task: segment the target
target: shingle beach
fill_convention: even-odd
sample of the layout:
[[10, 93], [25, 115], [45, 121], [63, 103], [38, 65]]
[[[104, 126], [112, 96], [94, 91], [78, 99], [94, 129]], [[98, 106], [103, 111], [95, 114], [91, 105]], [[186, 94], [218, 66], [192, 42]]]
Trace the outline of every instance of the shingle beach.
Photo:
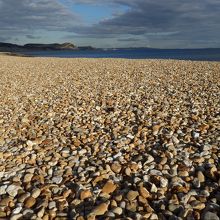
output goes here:
[[175, 220], [188, 219], [219, 220], [220, 210], [220, 62], [201, 62], [166, 60], [87, 59], [15, 57], [0, 55], [0, 219], [41, 219], [45, 220], [54, 219], [58, 220], [73, 219], [79, 220], [112, 219], [126, 219]]

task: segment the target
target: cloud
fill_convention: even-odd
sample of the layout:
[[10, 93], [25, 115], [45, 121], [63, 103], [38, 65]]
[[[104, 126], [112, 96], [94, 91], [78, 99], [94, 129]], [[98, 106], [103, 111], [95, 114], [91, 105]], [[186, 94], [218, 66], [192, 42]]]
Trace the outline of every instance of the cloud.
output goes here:
[[28, 35], [32, 32], [41, 30], [46, 31], [62, 31], [79, 20], [79, 18], [56, 0], [21, 0], [17, 1], [11, 0], [0, 0], [0, 35], [3, 36], [17, 35], [24, 36], [24, 33]]
[[[193, 44], [200, 47], [201, 41], [213, 42], [213, 46], [216, 46], [216, 42], [220, 43], [217, 36], [220, 36], [220, 18], [219, 14], [220, 8], [220, 1], [214, 0], [206, 0], [196, 1], [186, 0], [182, 1], [174, 0], [159, 0], [155, 1], [149, 0], [112, 0], [107, 2], [110, 4], [119, 4], [129, 7], [124, 13], [109, 19], [106, 19], [92, 26], [76, 27], [75, 32], [84, 35], [88, 35], [95, 38], [103, 36], [107, 36], [110, 38], [118, 36], [120, 37], [124, 35], [141, 36], [146, 36], [150, 42], [162, 44], [162, 41], [169, 46], [179, 44], [181, 48], [187, 45]], [[77, 2], [86, 4], [104, 4], [108, 1], [92, 0], [78, 0]]]
[[138, 41], [141, 39], [135, 38], [125, 38], [121, 39], [118, 39], [118, 41], [127, 42], [131, 42]]
[[70, 2], [70, 1], [76, 4], [84, 4], [99, 5], [97, 4], [102, 5], [110, 4], [113, 5], [111, 4], [125, 5], [130, 6], [135, 5], [137, 1], [135, 0], [66, 0]]
[[[0, 41], [3, 42], [7, 41], [9, 38], [10, 37], [6, 37], [0, 36]], [[0, 3], [1, 3], [1, 2], [0, 1]]]
[[29, 39], [40, 39], [41, 37], [40, 36], [36, 36], [29, 34], [28, 33], [25, 37]]
[[[117, 46], [123, 45], [131, 43], [133, 38], [135, 44], [143, 45], [147, 42], [147, 46], [158, 47], [220, 47], [220, 18], [219, 14], [220, 8], [220, 0], [202, 0], [198, 1], [184, 0], [159, 0], [155, 1], [151, 0], [21, 0], [17, 1], [13, 0], [0, 0], [0, 40], [10, 40], [15, 37], [23, 40], [21, 41], [34, 40], [38, 40], [37, 36], [43, 35], [41, 39], [45, 39], [46, 35], [50, 41], [67, 38], [77, 42], [89, 44], [95, 42], [95, 46], [99, 47], [101, 43], [107, 42], [106, 45]], [[83, 24], [79, 14], [74, 13], [74, 5], [79, 4], [82, 11], [84, 5], [100, 5], [97, 8], [109, 6], [116, 9], [111, 16], [92, 25], [87, 24]], [[118, 13], [118, 8], [120, 8], [120, 13]], [[89, 11], [86, 11], [90, 17]]]

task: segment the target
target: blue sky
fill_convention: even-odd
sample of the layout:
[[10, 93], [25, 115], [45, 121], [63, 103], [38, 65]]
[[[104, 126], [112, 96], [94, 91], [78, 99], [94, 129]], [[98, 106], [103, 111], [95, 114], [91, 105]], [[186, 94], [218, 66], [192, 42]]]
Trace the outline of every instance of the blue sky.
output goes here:
[[120, 0], [21, 0], [17, 1], [13, 0], [0, 0], [0, 42], [9, 42], [21, 44], [33, 43], [71, 42], [77, 45], [91, 45], [95, 47], [138, 47], [175, 48], [191, 48], [220, 47], [220, 18], [219, 14], [220, 8], [220, 0], [197, 0], [193, 1], [189, 0]]
[[78, 4], [80, 3], [72, 5], [71, 10], [76, 13], [78, 13], [78, 14], [85, 23], [91, 25], [97, 23], [101, 20], [108, 18], [110, 18], [115, 11], [115, 8], [108, 5], [94, 5], [88, 4], [90, 5], [84, 4]]

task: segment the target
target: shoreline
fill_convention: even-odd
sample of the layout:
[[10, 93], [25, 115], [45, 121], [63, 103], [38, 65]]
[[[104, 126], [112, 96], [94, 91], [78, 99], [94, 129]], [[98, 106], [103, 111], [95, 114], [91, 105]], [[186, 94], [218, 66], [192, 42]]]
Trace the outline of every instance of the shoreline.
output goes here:
[[108, 57], [102, 57], [98, 58], [94, 57], [64, 57], [46, 56], [41, 56], [29, 55], [20, 53], [10, 52], [0, 52], [0, 56], [23, 57], [31, 58], [50, 59], [58, 59], [81, 60], [79, 59], [86, 60], [98, 60], [96, 61], [103, 60], [115, 60], [140, 61], [156, 61], [154, 62], [161, 61], [172, 61], [183, 62], [181, 61], [190, 62], [197, 62], [216, 63], [220, 63], [220, 61], [216, 60], [199, 60], [181, 59], [169, 58], [165, 59], [161, 58], [128, 58]]
[[137, 60], [141, 59], [146, 60], [176, 60], [195, 61], [199, 61], [204, 62], [202, 61], [215, 62], [220, 62], [220, 58], [219, 53], [216, 52], [210, 53], [205, 52], [200, 54], [200, 53], [193, 51], [195, 52], [175, 52], [175, 50], [168, 50], [164, 52], [165, 50], [155, 53], [152, 53], [146, 50], [143, 54], [141, 51], [130, 50], [132, 51], [127, 50], [123, 50], [113, 51], [108, 52], [95, 50], [87, 51], [81, 50], [83, 51], [74, 51], [70, 52], [69, 50], [67, 51], [62, 50], [60, 51], [29, 51], [29, 55], [27, 51], [20, 51], [9, 53], [11, 52], [2, 52], [7, 55], [33, 57], [39, 57], [62, 58], [85, 58], [104, 59], [102, 58], [109, 59], [122, 59]]
[[5, 56], [9, 56], [24, 57], [35, 57], [31, 55], [22, 54], [24, 53], [14, 52], [0, 52], [1, 57], [2, 55]]

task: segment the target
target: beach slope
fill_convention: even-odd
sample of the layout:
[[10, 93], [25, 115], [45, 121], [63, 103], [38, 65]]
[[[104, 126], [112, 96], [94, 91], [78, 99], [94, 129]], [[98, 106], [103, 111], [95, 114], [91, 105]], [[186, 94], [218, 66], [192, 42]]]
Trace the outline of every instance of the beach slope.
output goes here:
[[219, 131], [220, 117], [219, 113], [220, 81], [220, 62], [200, 62], [165, 60], [88, 59], [35, 58], [27, 57], [15, 57], [0, 55], [0, 218], [7, 219], [13, 215], [13, 219], [150, 219], [217, 219], [220, 213], [220, 151], [219, 147], [220, 135]]

